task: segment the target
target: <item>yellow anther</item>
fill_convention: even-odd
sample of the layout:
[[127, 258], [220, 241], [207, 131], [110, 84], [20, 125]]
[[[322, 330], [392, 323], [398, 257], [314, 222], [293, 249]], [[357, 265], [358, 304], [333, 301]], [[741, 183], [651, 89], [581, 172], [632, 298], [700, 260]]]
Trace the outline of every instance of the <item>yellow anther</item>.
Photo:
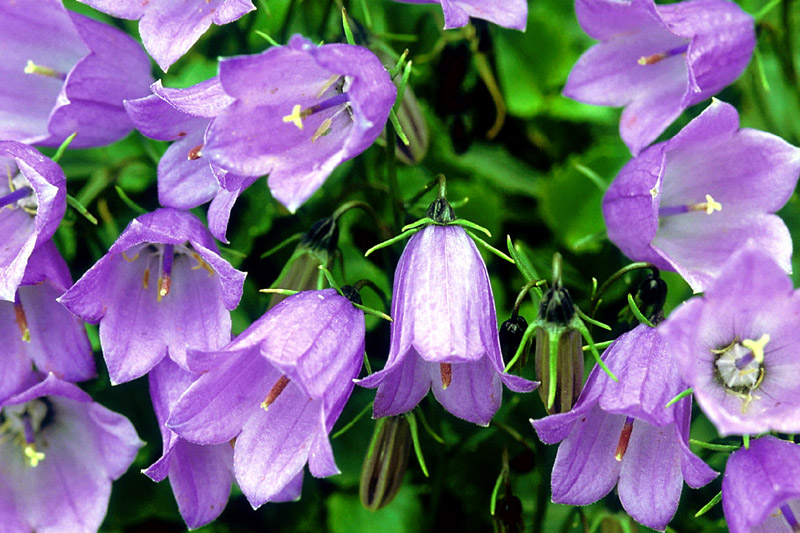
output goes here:
[[756, 362], [763, 363], [764, 357], [764, 348], [770, 340], [770, 334], [765, 333], [757, 340], [746, 339], [741, 342], [741, 345], [751, 351]]
[[324, 93], [335, 83], [339, 80], [341, 76], [337, 74], [334, 74], [326, 81], [318, 92], [316, 96], [317, 99], [321, 98]]
[[144, 269], [143, 278], [143, 287], [145, 290], [149, 289], [149, 268]]
[[292, 109], [292, 113], [283, 117], [283, 122], [289, 123], [291, 122], [301, 130], [303, 130], [303, 123], [302, 121], [303, 117], [301, 114], [302, 107], [300, 104], [296, 104]]
[[137, 260], [139, 256], [138, 250], [137, 252], [134, 256], [133, 258], [129, 258], [126, 253], [126, 252], [123, 251], [122, 253], [122, 257], [128, 262], [133, 262]]
[[28, 443], [24, 448], [24, 454], [28, 461], [30, 466], [35, 468], [38, 464], [40, 462], [45, 459], [45, 454], [37, 451], [34, 443]]
[[706, 205], [705, 210], [707, 214], [711, 214], [715, 211], [722, 211], [722, 205], [718, 202], [713, 199], [711, 195], [706, 194], [705, 199], [706, 197]]
[[52, 68], [39, 65], [35, 64], [32, 60], [28, 60], [26, 65], [24, 68], [24, 73], [29, 74], [38, 74], [55, 78], [62, 79], [63, 75]]
[[198, 253], [192, 251], [191, 255], [198, 263], [196, 266], [192, 267], [192, 270], [196, 270], [202, 268], [204, 268], [208, 272], [209, 276], [213, 276], [215, 272], [213, 268], [205, 261], [202, 258]]
[[162, 298], [169, 294], [171, 286], [171, 278], [168, 276], [158, 277], [157, 294], [157, 302], [161, 302]]
[[646, 56], [641, 56], [637, 61], [638, 64], [643, 66], [645, 65], [649, 65], [657, 63], [669, 56], [665, 53], [658, 53]]
[[320, 137], [325, 135], [329, 133], [332, 124], [332, 120], [330, 118], [326, 118], [320, 125], [312, 137], [310, 141], [314, 142]]

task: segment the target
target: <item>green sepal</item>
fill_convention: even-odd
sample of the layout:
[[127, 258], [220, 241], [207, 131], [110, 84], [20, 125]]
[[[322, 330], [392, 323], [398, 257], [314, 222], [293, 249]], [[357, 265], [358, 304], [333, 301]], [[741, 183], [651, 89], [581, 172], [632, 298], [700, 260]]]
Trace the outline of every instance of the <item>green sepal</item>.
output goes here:
[[88, 221], [94, 225], [98, 225], [98, 221], [74, 196], [67, 194], [66, 198], [68, 205], [69, 205], [88, 220]]
[[435, 222], [429, 217], [425, 217], [406, 225], [402, 229], [401, 227], [401, 232], [405, 232], [412, 229], [416, 229], [422, 227], [420, 226], [425, 226], [435, 224]]
[[504, 478], [504, 473], [502, 470], [497, 479], [492, 492], [490, 502], [490, 515], [493, 516], [495, 515], [497, 497]]
[[692, 394], [693, 390], [692, 388], [688, 388], [678, 394], [669, 401], [664, 407], [665, 409], [671, 406], [679, 401], [684, 398]]
[[281, 46], [278, 42], [274, 40], [271, 36], [264, 32], [258, 30], [254, 30], [254, 33], [260, 37], [261, 37], [267, 41], [270, 45], [275, 46]]
[[147, 213], [147, 210], [142, 207], [132, 200], [119, 185], [115, 185], [115, 189], [117, 193], [120, 198], [127, 206], [140, 215]]
[[729, 453], [737, 450], [741, 448], [740, 446], [736, 445], [729, 445], [708, 443], [690, 438], [689, 443], [695, 445], [702, 448], [720, 452], [724, 452]]
[[421, 469], [426, 478], [430, 476], [423, 456], [419, 439], [419, 434], [416, 420], [413, 410], [405, 414], [405, 416], [408, 422], [411, 433], [414, 450]]
[[511, 360], [505, 365], [504, 372], [509, 372], [513, 367], [524, 351], [525, 347], [529, 342], [532, 335], [536, 330], [538, 328], [544, 326], [538, 321], [532, 321], [529, 325], [522, 337], [520, 344]]
[[599, 321], [590, 317], [584, 313], [575, 305], [575, 310], [579, 317], [584, 321], [608, 331], [611, 331], [612, 328], [606, 324]]
[[58, 148], [56, 152], [52, 158], [52, 162], [53, 161], [57, 163], [61, 158], [68, 147], [77, 135], [79, 133], [76, 131], [65, 139]]
[[631, 311], [634, 315], [641, 323], [653, 328], [656, 326], [647, 318], [643, 314], [640, 310], [635, 302], [632, 294], [628, 292], [628, 304]]
[[403, 130], [396, 113], [394, 109], [390, 109], [389, 118], [391, 123], [395, 130], [398, 136], [405, 146], [409, 146], [410, 142], [407, 136]]
[[492, 236], [491, 232], [487, 229], [479, 225], [467, 220], [461, 219], [457, 219], [452, 221], [447, 225], [457, 225], [472, 229], [484, 233], [487, 237], [491, 238]]
[[467, 229], [466, 232], [476, 243], [481, 245], [489, 251], [501, 258], [511, 263], [511, 264], [515, 264], [514, 259], [513, 259], [501, 251], [497, 249], [490, 245], [482, 239], [478, 237], [471, 231]]
[[345, 34], [346, 42], [351, 45], [356, 45], [355, 40], [351, 29], [349, 23], [346, 10], [343, 6], [342, 8], [342, 17], [343, 29]]
[[601, 358], [596, 346], [588, 329], [579, 318], [578, 320], [573, 320], [573, 327], [579, 330], [583, 337], [589, 345], [590, 352], [591, 352], [597, 363], [610, 378], [616, 382], [620, 381], [607, 366]]
[[[264, 259], [272, 255], [282, 249], [286, 246], [293, 243], [299, 241], [303, 237], [304, 233], [296, 233], [289, 237], [280, 243], [269, 250], [260, 255], [258, 259]], [[282, 271], [278, 278], [279, 279], [284, 273], [284, 272], [288, 267], [296, 258], [297, 253], [294, 253], [287, 264]]]
[[707, 512], [716, 505], [721, 502], [722, 498], [722, 492], [720, 491], [705, 505], [694, 515], [695, 519], [701, 516]]
[[[511, 256], [514, 260], [518, 268], [528, 282], [539, 280], [541, 278], [533, 267], [530, 261], [521, 246], [514, 244], [509, 234], [507, 236], [507, 247]], [[541, 300], [543, 292], [538, 286], [533, 289]]]
[[421, 230], [421, 228], [415, 228], [415, 229], [403, 231], [402, 233], [390, 239], [376, 245], [371, 248], [364, 253], [365, 258], [375, 251], [389, 246], [406, 238]]
[[[369, 412], [373, 405], [373, 401], [370, 401], [355, 417], [344, 426], [340, 429], [331, 435], [331, 440], [335, 439], [343, 434], [350, 429], [364, 416]], [[379, 419], [378, 423], [379, 423], [384, 419]]]

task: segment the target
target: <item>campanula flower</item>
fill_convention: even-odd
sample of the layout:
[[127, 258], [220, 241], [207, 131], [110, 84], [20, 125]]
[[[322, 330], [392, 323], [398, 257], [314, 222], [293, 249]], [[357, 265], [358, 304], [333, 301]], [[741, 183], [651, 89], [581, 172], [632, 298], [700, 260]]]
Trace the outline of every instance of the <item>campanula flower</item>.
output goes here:
[[443, 11], [445, 22], [444, 29], [458, 28], [468, 25], [470, 17], [486, 20], [504, 27], [525, 31], [528, 11], [527, 0], [399, 0], [395, 0], [401, 2], [419, 4], [440, 3]]
[[625, 106], [620, 123], [620, 135], [635, 156], [654, 140], [688, 107], [708, 99], [734, 81], [748, 64], [755, 45], [754, 20], [735, 3], [725, 0], [693, 0], [658, 6], [653, 0], [576, 0], [575, 8], [578, 21], [587, 34], [600, 42], [583, 54], [571, 71], [563, 92], [569, 98], [596, 105]]
[[[227, 443], [235, 438], [233, 466], [236, 480], [254, 509], [269, 501], [282, 501], [298, 497], [305, 463], [317, 478], [338, 474], [328, 435], [349, 397], [363, 360], [365, 328], [363, 312], [352, 305], [350, 300], [330, 288], [319, 291], [304, 291], [288, 298], [270, 310], [223, 349], [211, 352], [193, 352], [189, 359], [190, 370], [204, 372], [178, 400], [167, 422], [168, 427], [187, 440], [205, 445]], [[342, 290], [360, 302], [356, 293], [347, 291], [347, 286]]]
[[58, 300], [68, 309], [90, 323], [99, 323], [100, 340], [112, 383], [121, 383], [144, 375], [167, 355], [178, 364], [186, 367], [186, 349], [216, 349], [230, 341], [230, 310], [236, 307], [241, 296], [245, 274], [235, 269], [221, 257], [208, 231], [197, 218], [187, 212], [166, 208], [162, 208], [133, 220], [105, 255]]
[[29, 146], [13, 141], [0, 141], [0, 231], [4, 237], [0, 252], [0, 300], [14, 301], [16, 289], [22, 281], [28, 261], [35, 248], [49, 240], [55, 232], [66, 210], [66, 178], [58, 165]]
[[739, 434], [756, 434], [772, 430], [788, 433], [800, 432], [800, 384], [796, 378], [800, 370], [800, 356], [797, 350], [800, 340], [800, 330], [796, 326], [800, 318], [800, 294], [793, 290], [792, 281], [760, 242], [751, 242], [727, 262], [702, 297], [693, 298], [674, 311], [660, 327], [687, 385], [692, 388], [698, 404], [722, 435]]
[[255, 8], [251, 0], [207, 0], [200, 2], [188, 0], [78, 0], [114, 17], [132, 20], [139, 20], [139, 32], [145, 48], [165, 72], [193, 46], [212, 24], [223, 25], [237, 20]]
[[21, 392], [0, 403], [0, 521], [4, 531], [12, 533], [63, 531], [93, 533], [98, 530], [106, 513], [113, 480], [118, 478], [129, 468], [142, 444], [127, 418], [93, 402], [90, 396], [73, 384], [63, 381], [50, 374], [44, 381], [39, 382], [31, 375], [31, 383]]
[[560, 443], [551, 478], [553, 502], [574, 505], [588, 505], [608, 494], [616, 485], [623, 508], [637, 521], [651, 528], [664, 530], [676, 511], [684, 479], [690, 487], [700, 487], [711, 481], [717, 474], [689, 450], [688, 441], [691, 412], [691, 399], [685, 398], [667, 408], [666, 404], [684, 387], [665, 344], [655, 329], [645, 325], [641, 325], [620, 337], [606, 350], [603, 359], [620, 381], [613, 381], [598, 365], [593, 368], [577, 403], [571, 411], [532, 421], [539, 438], [547, 444]]
[[0, 34], [0, 49], [3, 53], [0, 75], [4, 87], [0, 95], [0, 138], [45, 146], [59, 146], [70, 134], [79, 133], [70, 147], [77, 148], [107, 145], [123, 137], [134, 128], [122, 105], [123, 99], [143, 97], [153, 80], [150, 74], [150, 61], [137, 42], [121, 30], [65, 9], [60, 0], [37, 0], [33, 2], [0, 2], [0, 17], [3, 21], [3, 30]]
[[650, 147], [625, 165], [607, 191], [603, 200], [603, 211], [610, 239], [633, 261], [648, 261], [663, 269], [677, 271], [696, 292], [702, 291], [717, 274], [726, 260], [752, 238], [788, 272], [792, 247], [789, 232], [782, 220], [775, 214], [790, 198], [800, 174], [800, 150], [773, 135], [753, 129], [739, 129], [738, 112], [730, 105], [715, 99], [707, 109], [670, 140]]

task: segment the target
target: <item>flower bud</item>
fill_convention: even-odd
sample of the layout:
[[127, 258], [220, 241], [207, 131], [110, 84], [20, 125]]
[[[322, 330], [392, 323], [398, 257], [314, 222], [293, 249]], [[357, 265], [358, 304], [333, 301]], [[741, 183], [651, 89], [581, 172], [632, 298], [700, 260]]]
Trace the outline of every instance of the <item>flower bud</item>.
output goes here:
[[[516, 353], [523, 338], [524, 334], [528, 327], [526, 319], [520, 315], [513, 316], [506, 321], [499, 327], [499, 338], [501, 351], [504, 361], [510, 361]], [[520, 358], [512, 368], [521, 368], [525, 366], [529, 352], [529, 346], [526, 346], [522, 353]]]
[[645, 317], [650, 318], [656, 315], [662, 311], [667, 295], [667, 283], [656, 274], [651, 273], [639, 284], [635, 298], [637, 304]]
[[402, 485], [409, 458], [412, 443], [410, 427], [405, 416], [393, 416], [379, 419], [376, 424], [371, 442], [362, 466], [359, 488], [359, 493], [362, 504], [365, 508], [375, 511], [389, 504], [394, 498]]

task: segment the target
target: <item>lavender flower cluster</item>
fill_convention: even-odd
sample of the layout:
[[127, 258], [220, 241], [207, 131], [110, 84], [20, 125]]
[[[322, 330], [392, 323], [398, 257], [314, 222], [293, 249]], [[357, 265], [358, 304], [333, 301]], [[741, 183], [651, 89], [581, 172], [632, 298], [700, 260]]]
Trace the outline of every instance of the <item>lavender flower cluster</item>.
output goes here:
[[[638, 523], [663, 531], [676, 512], [684, 480], [691, 488], [707, 485], [718, 475], [689, 448], [692, 397], [722, 436], [743, 435], [745, 446], [730, 454], [722, 484], [722, 503], [731, 532], [799, 530], [800, 450], [794, 443], [768, 434], [800, 433], [800, 299], [788, 277], [792, 251], [789, 229], [776, 214], [791, 196], [800, 174], [800, 150], [774, 135], [740, 127], [734, 106], [716, 100], [669, 141], [650, 144], [690, 106], [705, 101], [733, 82], [748, 64], [755, 44], [753, 20], [730, 0], [690, 0], [657, 6], [653, 0], [575, 0], [581, 27], [598, 41], [573, 68], [563, 94], [596, 105], [623, 106], [620, 134], [633, 156], [610, 185], [602, 202], [609, 237], [629, 259], [680, 274], [697, 294], [665, 318], [659, 303], [608, 347], [584, 383], [581, 332], [591, 339], [558, 274], [542, 297], [540, 316], [504, 355], [487, 268], [472, 234], [481, 227], [457, 218], [440, 179], [439, 193], [420, 222], [409, 225], [403, 236], [411, 236], [396, 266], [391, 304], [391, 336], [385, 368], [359, 379], [365, 354], [365, 308], [358, 293], [366, 283], [324, 289], [315, 279], [286, 276], [284, 297], [234, 339], [231, 334], [231, 312], [240, 302], [246, 275], [223, 258], [214, 238], [226, 243], [227, 224], [238, 196], [264, 175], [274, 198], [293, 213], [321, 187], [336, 167], [367, 150], [387, 126], [400, 93], [383, 62], [369, 49], [351, 44], [315, 44], [300, 34], [264, 53], [220, 59], [217, 76], [188, 88], [168, 88], [150, 76], [150, 60], [135, 40], [116, 28], [67, 10], [58, 0], [0, 1], [0, 49], [6, 51], [0, 92], [0, 311], [6, 345], [0, 358], [0, 522], [4, 531], [97, 531], [105, 515], [112, 481], [129, 469], [142, 443], [130, 421], [92, 401], [76, 384], [97, 376], [84, 322], [99, 325], [99, 341], [112, 385], [148, 376], [153, 407], [162, 435], [162, 457], [143, 472], [157, 482], [169, 478], [181, 514], [190, 529], [212, 522], [224, 509], [235, 480], [254, 509], [268, 502], [299, 500], [305, 465], [315, 478], [339, 474], [329, 435], [356, 385], [375, 389], [375, 419], [411, 412], [429, 392], [454, 416], [486, 427], [501, 406], [503, 385], [515, 392], [532, 392], [540, 383], [510, 373], [512, 352], [527, 353], [535, 333], [537, 378], [542, 385], [538, 388], [550, 416], [531, 421], [541, 441], [560, 444], [552, 474], [552, 501], [578, 506], [597, 502], [616, 486], [622, 506]], [[158, 202], [164, 206], [130, 223], [102, 258], [74, 282], [52, 239], [68, 206], [64, 171], [30, 146], [61, 146], [75, 132], [70, 148], [104, 146], [136, 129], [147, 137], [172, 143], [158, 163]], [[213, 24], [227, 24], [256, 9], [250, 0], [80, 0], [113, 17], [137, 20], [143, 46], [165, 73]], [[528, 21], [526, 1], [405, 0], [407, 3], [441, 3], [446, 29], [469, 25], [470, 16], [522, 31]], [[328, 266], [334, 237], [323, 245], [313, 227], [301, 249], [312, 269]], [[187, 210], [208, 203], [208, 226]]]

